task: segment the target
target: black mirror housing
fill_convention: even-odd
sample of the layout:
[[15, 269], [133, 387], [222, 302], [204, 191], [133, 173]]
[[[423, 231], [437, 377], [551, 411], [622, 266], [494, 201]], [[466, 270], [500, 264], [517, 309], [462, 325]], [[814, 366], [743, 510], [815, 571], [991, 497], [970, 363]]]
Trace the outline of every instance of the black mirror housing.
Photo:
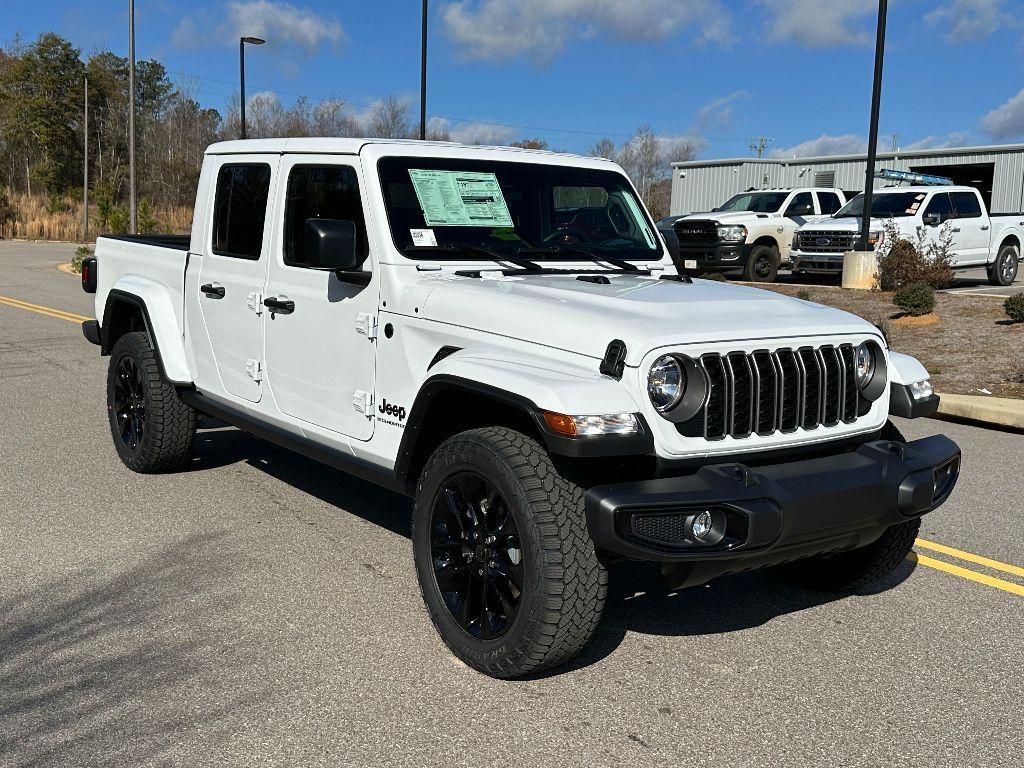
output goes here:
[[937, 213], [926, 213], [923, 217], [924, 224], [931, 226], [935, 226], [939, 225], [943, 223], [943, 219], [941, 214]]
[[305, 221], [305, 242], [306, 266], [312, 269], [352, 272], [358, 270], [363, 261], [358, 252], [358, 233], [354, 222], [345, 220], [312, 218]]

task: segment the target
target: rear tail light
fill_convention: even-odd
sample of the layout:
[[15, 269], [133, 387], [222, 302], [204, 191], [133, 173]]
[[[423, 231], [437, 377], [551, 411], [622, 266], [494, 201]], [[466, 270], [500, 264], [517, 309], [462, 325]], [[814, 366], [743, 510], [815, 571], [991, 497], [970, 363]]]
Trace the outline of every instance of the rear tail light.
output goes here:
[[81, 278], [83, 291], [90, 293], [95, 293], [97, 289], [97, 261], [95, 257], [87, 257], [82, 261]]

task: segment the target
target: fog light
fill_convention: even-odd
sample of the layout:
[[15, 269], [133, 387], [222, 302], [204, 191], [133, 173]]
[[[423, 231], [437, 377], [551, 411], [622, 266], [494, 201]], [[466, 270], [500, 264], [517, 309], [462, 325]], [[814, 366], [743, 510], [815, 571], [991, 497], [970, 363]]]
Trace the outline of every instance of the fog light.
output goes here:
[[700, 545], [713, 545], [718, 543], [725, 537], [726, 519], [725, 514], [719, 510], [705, 510], [688, 517], [686, 526], [689, 539]]

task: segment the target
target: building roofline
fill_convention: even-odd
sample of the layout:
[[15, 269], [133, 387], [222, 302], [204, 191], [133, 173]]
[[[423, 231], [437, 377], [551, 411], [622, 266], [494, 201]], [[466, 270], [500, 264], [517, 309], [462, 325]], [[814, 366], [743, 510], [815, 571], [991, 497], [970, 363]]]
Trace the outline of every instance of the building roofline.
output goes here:
[[[866, 153], [835, 155], [811, 156], [784, 158], [777, 157], [767, 158], [738, 157], [713, 160], [679, 161], [671, 163], [673, 168], [685, 168], [750, 164], [765, 164], [785, 166], [810, 162], [818, 163], [823, 162], [856, 161], [866, 160]], [[1024, 151], [1024, 144], [982, 145], [974, 146], [880, 152], [876, 154], [877, 160], [916, 157], [940, 156], [951, 154], [992, 154]]]

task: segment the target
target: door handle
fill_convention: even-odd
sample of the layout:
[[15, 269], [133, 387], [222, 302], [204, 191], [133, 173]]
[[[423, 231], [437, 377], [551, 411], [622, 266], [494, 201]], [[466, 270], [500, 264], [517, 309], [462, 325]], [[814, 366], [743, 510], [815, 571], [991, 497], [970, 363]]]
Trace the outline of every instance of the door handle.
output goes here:
[[958, 233], [961, 232], [961, 228], [959, 227], [955, 227], [950, 230], [954, 233]]
[[213, 283], [209, 283], [201, 286], [200, 289], [203, 294], [210, 298], [215, 298], [219, 299], [224, 297], [226, 292], [224, 287]]
[[272, 297], [264, 300], [263, 304], [273, 313], [290, 314], [294, 312], [295, 306], [294, 301]]
[[981, 228], [982, 232], [983, 231], [989, 230], [990, 226], [988, 225], [982, 225]]

